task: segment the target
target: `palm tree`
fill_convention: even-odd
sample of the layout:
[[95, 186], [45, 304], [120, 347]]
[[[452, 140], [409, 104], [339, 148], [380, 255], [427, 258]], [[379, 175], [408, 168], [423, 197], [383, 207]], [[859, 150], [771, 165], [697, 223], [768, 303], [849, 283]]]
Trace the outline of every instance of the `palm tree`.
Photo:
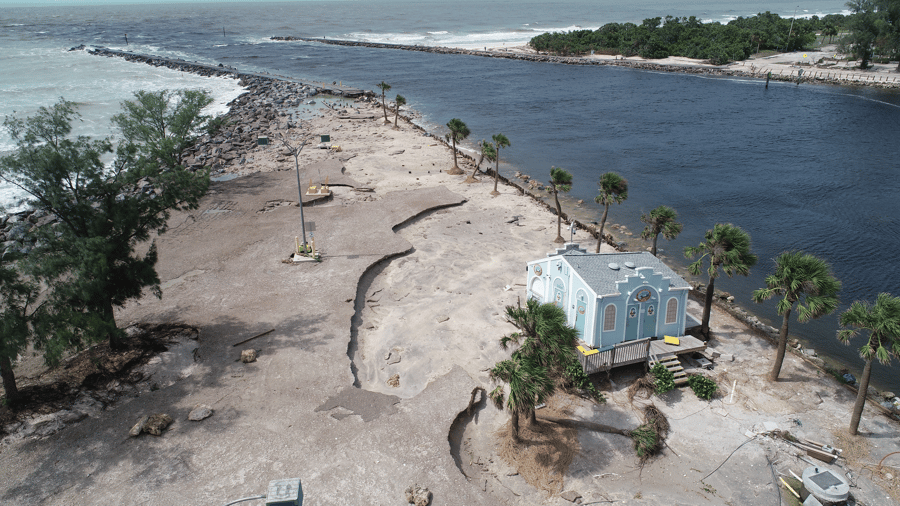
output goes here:
[[720, 267], [730, 278], [736, 273], [747, 276], [751, 267], [757, 263], [758, 257], [750, 252], [751, 244], [751, 239], [749, 234], [737, 226], [730, 224], [716, 223], [714, 228], [707, 231], [705, 235], [705, 240], [696, 247], [686, 247], [684, 253], [686, 258], [692, 258], [700, 254], [700, 258], [689, 266], [689, 272], [694, 275], [700, 275], [704, 259], [708, 257], [709, 266], [707, 270], [709, 277], [702, 320], [701, 332], [704, 336], [709, 337], [709, 322], [714, 289], [714, 283], [719, 274]]
[[486, 159], [490, 161], [494, 160], [496, 152], [492, 143], [482, 140], [478, 143], [480, 150], [479, 159], [474, 168], [472, 174], [468, 176], [464, 182], [471, 184], [479, 181], [475, 177], [475, 176], [484, 160]]
[[777, 295], [782, 297], [777, 306], [777, 312], [784, 317], [778, 339], [778, 346], [774, 364], [768, 376], [769, 381], [777, 381], [786, 351], [789, 317], [796, 303], [800, 323], [831, 313], [836, 309], [839, 302], [836, 294], [840, 290], [841, 284], [833, 275], [827, 262], [813, 255], [799, 251], [791, 251], [780, 254], [775, 260], [775, 272], [765, 278], [767, 288], [754, 291], [752, 297], [755, 302], [760, 303]]
[[391, 85], [387, 84], [387, 83], [383, 81], [376, 85], [381, 89], [382, 93], [382, 101], [384, 116], [384, 122], [387, 123], [389, 122], [386, 111], [385, 95], [386, 91], [391, 90]]
[[401, 106], [407, 103], [405, 98], [401, 95], [397, 94], [395, 101], [396, 105], [395, 114], [395, 118], [394, 127], [396, 128], [398, 127], [398, 123], [399, 111]]
[[499, 133], [492, 136], [494, 144], [496, 155], [494, 158], [495, 164], [494, 188], [490, 195], [499, 195], [497, 189], [499, 177], [499, 154], [501, 147], [510, 147], [510, 142], [508, 138], [501, 133]]
[[[526, 415], [533, 424], [535, 420], [534, 414], [537, 405], [545, 402], [553, 393], [555, 386], [546, 369], [524, 356], [520, 355], [498, 363], [488, 372], [491, 380], [509, 385], [509, 394], [507, 398], [506, 406], [511, 414], [511, 434], [514, 441], [519, 442], [519, 414]], [[504, 385], [499, 385], [488, 394], [498, 407], [502, 407], [504, 399]]]
[[523, 337], [525, 339], [513, 354], [513, 358], [519, 355], [527, 356], [541, 366], [546, 368], [552, 377], [563, 377], [567, 366], [575, 360], [575, 348], [578, 338], [578, 330], [568, 324], [565, 310], [552, 303], [541, 303], [530, 298], [524, 307], [510, 305], [506, 307], [506, 320], [521, 331], [503, 337], [500, 342], [502, 348], [506, 349], [510, 344], [518, 344]]
[[452, 142], [454, 165], [448, 172], [449, 174], [456, 175], [465, 173], [458, 167], [457, 158], [457, 143], [463, 140], [469, 136], [471, 132], [465, 123], [461, 120], [457, 118], [452, 118], [447, 124], [447, 126], [450, 130], [449, 137]]
[[[513, 437], [518, 440], [518, 414], [528, 415], [530, 424], [535, 424], [535, 407], [552, 394], [555, 388], [555, 380], [567, 378], [567, 367], [575, 361], [575, 349], [579, 332], [568, 324], [565, 311], [552, 303], [541, 303], [530, 298], [524, 307], [510, 305], [506, 307], [506, 320], [520, 330], [500, 339], [501, 348], [505, 349], [512, 344], [520, 345], [512, 354], [511, 359], [498, 363], [490, 373], [492, 379], [510, 384], [510, 394], [508, 407], [512, 413]], [[494, 388], [490, 395], [498, 405], [502, 405], [503, 387]]]
[[851, 329], [843, 329], [838, 332], [838, 340], [849, 345], [849, 339], [855, 336], [861, 328], [869, 331], [869, 339], [860, 349], [860, 355], [865, 361], [856, 401], [854, 405], [849, 430], [850, 435], [857, 435], [859, 425], [867, 394], [873, 358], [887, 366], [892, 358], [900, 358], [900, 298], [881, 292], [877, 297], [875, 304], [871, 305], [867, 302], [855, 301], [840, 317], [839, 323], [843, 327], [856, 327]]
[[555, 167], [551, 167], [551, 178], [549, 182], [550, 186], [550, 190], [553, 194], [558, 218], [558, 224], [557, 237], [553, 242], [560, 243], [566, 242], [561, 235], [561, 207], [558, 198], [558, 192], [567, 192], [571, 190], [572, 179], [572, 175], [563, 169]]
[[603, 233], [610, 205], [614, 203], [619, 204], [628, 198], [628, 185], [627, 180], [613, 171], [602, 174], [598, 183], [599, 193], [595, 198], [595, 202], [604, 206], [604, 212], [601, 219], [596, 252], [600, 252], [601, 245], [603, 238]]
[[838, 31], [836, 27], [832, 24], [827, 24], [824, 28], [822, 32], [823, 36], [823, 43], [824, 41], [824, 37], [828, 35], [830, 44], [833, 40], [834, 36], [838, 35]]
[[641, 216], [641, 221], [647, 224], [641, 235], [644, 240], [652, 238], [651, 254], [657, 256], [657, 242], [659, 234], [662, 233], [667, 240], [674, 240], [683, 229], [683, 225], [676, 222], [677, 214], [675, 210], [665, 205], [662, 205], [650, 211], [650, 213]]

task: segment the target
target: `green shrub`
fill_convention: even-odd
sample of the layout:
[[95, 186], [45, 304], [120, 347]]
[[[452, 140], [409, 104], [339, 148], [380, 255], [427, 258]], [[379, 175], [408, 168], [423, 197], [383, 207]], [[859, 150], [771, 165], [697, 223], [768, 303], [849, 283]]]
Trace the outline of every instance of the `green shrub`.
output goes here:
[[573, 360], [566, 368], [565, 374], [569, 384], [576, 388], [584, 390], [598, 403], [604, 403], [606, 400], [602, 393], [596, 388], [577, 360]]
[[698, 398], [705, 400], [710, 400], [714, 395], [717, 390], [717, 385], [713, 379], [700, 375], [693, 375], [688, 378], [688, 384]]
[[675, 388], [674, 378], [674, 374], [670, 371], [661, 363], [657, 363], [649, 372], [655, 377], [655, 389], [657, 395], [661, 395]]

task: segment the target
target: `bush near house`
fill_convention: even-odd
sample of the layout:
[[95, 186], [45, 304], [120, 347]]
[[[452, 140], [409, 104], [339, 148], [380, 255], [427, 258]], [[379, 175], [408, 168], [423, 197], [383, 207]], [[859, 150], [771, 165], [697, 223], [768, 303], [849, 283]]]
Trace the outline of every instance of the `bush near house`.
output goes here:
[[670, 371], [661, 363], [657, 363], [649, 372], [655, 377], [655, 390], [657, 395], [661, 395], [675, 388], [674, 378], [674, 374]]
[[697, 397], [704, 400], [710, 400], [715, 394], [718, 387], [714, 380], [702, 375], [693, 375], [688, 378], [688, 384]]

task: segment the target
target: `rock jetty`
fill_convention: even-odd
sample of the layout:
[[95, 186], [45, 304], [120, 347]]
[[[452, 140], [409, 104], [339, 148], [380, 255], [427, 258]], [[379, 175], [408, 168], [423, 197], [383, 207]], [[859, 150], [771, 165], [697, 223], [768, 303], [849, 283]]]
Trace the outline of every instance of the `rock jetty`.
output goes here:
[[[723, 66], [677, 65], [668, 65], [649, 62], [623, 59], [614, 60], [559, 56], [545, 53], [522, 53], [500, 50], [479, 50], [445, 47], [411, 45], [287, 36], [273, 36], [270, 40], [283, 41], [293, 41], [316, 42], [325, 44], [425, 52], [439, 54], [453, 54], [512, 59], [525, 61], [588, 66], [619, 66], [659, 72], [672, 72], [729, 77], [744, 77], [764, 79], [768, 76], [762, 71], [744, 71]], [[866, 76], [869, 80], [853, 80], [841, 79], [836, 73], [825, 70], [819, 71], [814, 69], [798, 76], [792, 71], [787, 74], [771, 74], [770, 79], [774, 81], [796, 82], [828, 84], [894, 88], [900, 87], [900, 83], [895, 80], [888, 82], [884, 76]]]
[[[224, 126], [213, 136], [205, 135], [182, 154], [184, 166], [189, 170], [209, 169], [213, 177], [237, 169], [247, 162], [247, 153], [257, 146], [259, 137], [274, 138], [277, 132], [297, 127], [292, 121], [290, 111], [322, 94], [334, 96], [356, 97], [367, 102], [375, 93], [342, 86], [322, 85], [282, 76], [245, 72], [222, 65], [216, 66], [100, 48], [87, 50], [90, 54], [109, 57], [121, 57], [128, 61], [164, 67], [209, 77], [237, 78], [246, 91], [228, 104], [229, 108]], [[29, 209], [0, 216], [0, 254], [7, 250], [28, 254], [36, 244], [33, 229], [57, 221], [56, 217], [41, 210]], [[281, 154], [278, 161], [282, 161], [289, 155]], [[140, 191], [150, 191], [149, 183]]]

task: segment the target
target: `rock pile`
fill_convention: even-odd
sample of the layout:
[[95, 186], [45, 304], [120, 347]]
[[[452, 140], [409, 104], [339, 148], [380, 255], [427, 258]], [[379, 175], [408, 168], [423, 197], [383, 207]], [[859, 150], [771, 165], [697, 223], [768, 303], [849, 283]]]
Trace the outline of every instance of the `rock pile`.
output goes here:
[[8, 251], [27, 254], [36, 246], [36, 238], [32, 232], [38, 227], [58, 221], [56, 217], [41, 210], [30, 209], [23, 211], [0, 216], [0, 255]]

